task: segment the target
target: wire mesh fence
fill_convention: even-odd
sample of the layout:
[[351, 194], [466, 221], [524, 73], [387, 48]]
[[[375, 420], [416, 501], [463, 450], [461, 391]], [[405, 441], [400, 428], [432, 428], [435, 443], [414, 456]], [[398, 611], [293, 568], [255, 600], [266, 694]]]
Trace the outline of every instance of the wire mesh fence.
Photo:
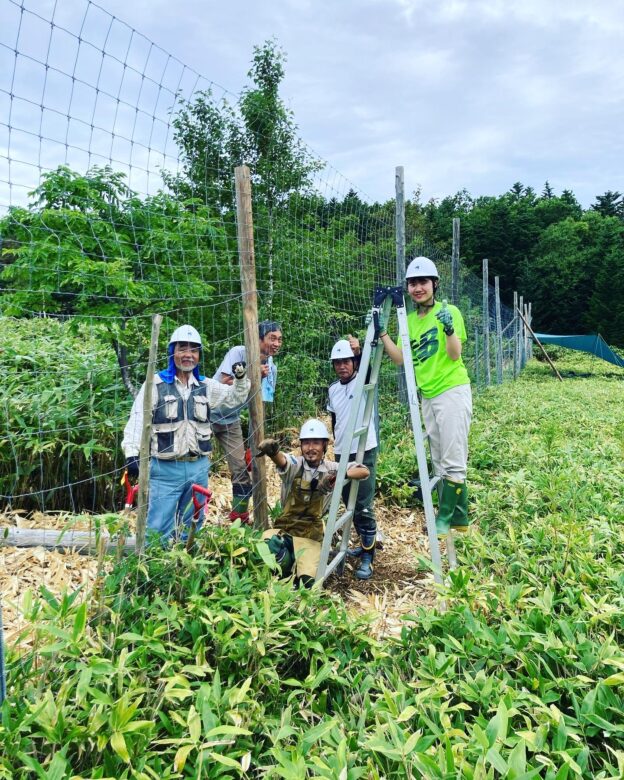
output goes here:
[[[126, 460], [120, 443], [134, 397], [145, 377], [152, 314], [164, 316], [158, 351], [159, 368], [167, 366], [167, 339], [176, 326], [190, 322], [203, 337], [201, 373], [219, 379], [219, 366], [228, 349], [244, 343], [233, 168], [242, 163], [251, 165], [259, 318], [279, 323], [285, 340], [277, 358], [278, 382], [274, 402], [267, 405], [267, 430], [280, 434], [325, 409], [327, 386], [333, 379], [329, 356], [333, 342], [349, 333], [361, 335], [375, 286], [397, 284], [397, 218], [394, 199], [377, 204], [297, 139], [293, 118], [272, 92], [279, 56], [270, 44], [255, 52], [252, 85], [236, 95], [209, 81], [94, 3], [42, 5], [4, 0], [0, 37], [0, 319], [5, 336], [0, 361], [4, 381], [1, 390], [0, 503], [18, 519], [21, 512], [117, 513], [123, 500], [119, 484]], [[450, 258], [419, 236], [407, 224], [404, 256], [426, 255], [436, 262], [441, 276], [441, 297], [457, 300], [469, 333], [463, 356], [476, 387], [513, 378], [523, 360], [517, 320], [511, 307], [497, 304], [494, 287], [462, 269], [454, 284]], [[398, 394], [396, 369], [387, 364], [381, 382], [380, 409]], [[212, 469], [228, 473], [222, 451], [212, 453]]]

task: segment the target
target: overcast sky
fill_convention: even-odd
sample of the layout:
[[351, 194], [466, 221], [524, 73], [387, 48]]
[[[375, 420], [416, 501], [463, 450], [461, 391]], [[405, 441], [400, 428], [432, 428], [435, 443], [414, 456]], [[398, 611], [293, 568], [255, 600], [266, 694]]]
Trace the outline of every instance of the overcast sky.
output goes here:
[[[373, 199], [386, 200], [394, 195], [394, 166], [404, 165], [407, 195], [420, 186], [423, 199], [439, 198], [465, 187], [473, 196], [504, 193], [517, 180], [540, 191], [547, 178], [556, 191], [571, 188], [585, 207], [607, 189], [624, 191], [624, 4], [619, 0], [321, 0], [278, 0], [247, 2], [240, 0], [101, 0], [101, 6], [206, 78], [237, 94], [245, 84], [253, 46], [274, 35], [288, 55], [282, 96], [295, 115], [303, 140], [320, 156]], [[43, 59], [45, 24], [16, 30], [19, 7], [11, 0], [0, 0], [0, 40], [5, 45], [0, 54], [0, 109], [6, 117], [10, 42], [19, 35], [19, 48], [30, 45]], [[44, 17], [68, 26], [84, 19], [85, 0], [24, 0], [25, 7]], [[111, 26], [106, 14], [90, 8], [85, 31], [96, 42], [100, 27], [100, 44], [108, 49], [123, 37], [119, 23]], [[26, 141], [19, 145], [17, 133], [13, 133], [9, 155], [28, 154]], [[32, 121], [12, 105], [13, 123]], [[54, 153], [44, 150], [41, 166], [54, 164]], [[7, 142], [0, 137], [2, 155], [6, 155]], [[7, 179], [7, 165], [0, 169], [0, 179]], [[25, 63], [20, 64], [22, 78], [28, 75]], [[95, 65], [82, 64], [82, 73]]]

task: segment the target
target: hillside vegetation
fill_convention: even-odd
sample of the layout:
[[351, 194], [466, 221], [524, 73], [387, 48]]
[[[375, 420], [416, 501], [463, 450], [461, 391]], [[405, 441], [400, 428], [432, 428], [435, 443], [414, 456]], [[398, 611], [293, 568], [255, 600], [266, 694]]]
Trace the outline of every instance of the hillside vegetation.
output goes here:
[[33, 654], [10, 654], [9, 695], [2, 712], [0, 778], [205, 778], [209, 777], [334, 778], [616, 778], [624, 773], [624, 562], [623, 427], [620, 402], [622, 377], [597, 363], [568, 357], [557, 362], [566, 379], [559, 384], [544, 365], [533, 363], [517, 383], [490, 390], [478, 398], [472, 440], [471, 476], [477, 529], [460, 545], [461, 568], [450, 577], [445, 612], [420, 609], [408, 618], [400, 640], [373, 641], [363, 620], [350, 618], [339, 599], [323, 594], [296, 591], [272, 578], [266, 547], [243, 529], [213, 530], [204, 535], [194, 557], [179, 549], [154, 553], [139, 565], [132, 557], [117, 567], [89, 600], [79, 593], [57, 600], [49, 594], [24, 596], [25, 618], [34, 622], [37, 635]]

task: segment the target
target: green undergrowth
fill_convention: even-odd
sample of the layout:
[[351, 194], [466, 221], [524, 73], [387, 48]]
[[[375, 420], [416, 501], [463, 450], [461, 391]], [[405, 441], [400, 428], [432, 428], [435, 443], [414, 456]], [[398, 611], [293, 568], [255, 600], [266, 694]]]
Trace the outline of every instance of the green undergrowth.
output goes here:
[[499, 778], [621, 778], [624, 774], [624, 493], [621, 379], [614, 373], [577, 361], [566, 368], [577, 373], [560, 384], [542, 364], [532, 364], [517, 383], [491, 389], [477, 399], [471, 442], [472, 533], [458, 544], [461, 567], [449, 576], [445, 611], [421, 608], [407, 618], [400, 639], [373, 640], [365, 620], [348, 616], [338, 596], [297, 591], [273, 578], [266, 546], [242, 528], [218, 529], [202, 535], [193, 558], [182, 549], [154, 552], [140, 562], [131, 557], [118, 565], [87, 602], [81, 595], [26, 597], [26, 617], [36, 625], [34, 651], [10, 652], [9, 688], [1, 730], [0, 778], [206, 778], [210, 777], [325, 778]]

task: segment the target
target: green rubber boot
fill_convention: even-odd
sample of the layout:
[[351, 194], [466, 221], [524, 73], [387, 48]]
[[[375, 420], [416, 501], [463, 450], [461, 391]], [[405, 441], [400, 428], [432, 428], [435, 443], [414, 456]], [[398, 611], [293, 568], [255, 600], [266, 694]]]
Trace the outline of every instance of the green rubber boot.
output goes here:
[[457, 486], [461, 488], [461, 493], [458, 495], [456, 504], [451, 522], [451, 528], [458, 533], [466, 533], [469, 527], [470, 523], [468, 516], [468, 492], [466, 483], [462, 483], [457, 485]]
[[443, 478], [442, 485], [442, 489], [440, 492], [438, 513], [436, 519], [436, 529], [438, 537], [443, 537], [447, 535], [452, 525], [455, 511], [463, 487], [462, 483], [456, 483]]

